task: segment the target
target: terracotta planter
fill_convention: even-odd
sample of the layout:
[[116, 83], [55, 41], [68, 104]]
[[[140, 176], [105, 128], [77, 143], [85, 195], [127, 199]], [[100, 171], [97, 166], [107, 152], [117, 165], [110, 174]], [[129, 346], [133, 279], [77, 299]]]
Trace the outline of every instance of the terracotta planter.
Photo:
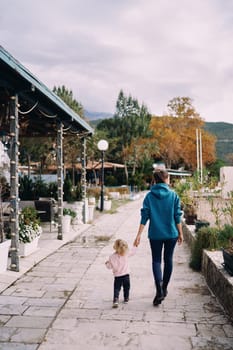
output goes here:
[[8, 255], [9, 249], [11, 242], [11, 240], [7, 240], [1, 243], [0, 244], [0, 273], [2, 273], [6, 271], [7, 270], [8, 260]]
[[24, 257], [25, 257], [31, 254], [37, 250], [38, 248], [39, 236], [32, 241], [33, 242], [27, 243], [19, 243], [19, 256]]
[[222, 250], [223, 254], [223, 261], [224, 261], [223, 265], [226, 271], [232, 276], [233, 276], [233, 254], [228, 252], [226, 249], [224, 249]]

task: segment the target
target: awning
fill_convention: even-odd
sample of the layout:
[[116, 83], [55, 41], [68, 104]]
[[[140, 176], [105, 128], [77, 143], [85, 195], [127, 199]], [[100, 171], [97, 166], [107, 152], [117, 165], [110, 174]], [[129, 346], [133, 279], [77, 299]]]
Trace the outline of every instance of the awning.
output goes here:
[[58, 122], [62, 122], [68, 133], [93, 134], [93, 129], [89, 124], [70, 108], [54, 93], [38, 79], [27, 69], [1, 46], [0, 47], [0, 131], [4, 130], [9, 123], [9, 104], [11, 97], [17, 94], [19, 103], [18, 107], [20, 127], [20, 136], [42, 136], [51, 135], [56, 132]]

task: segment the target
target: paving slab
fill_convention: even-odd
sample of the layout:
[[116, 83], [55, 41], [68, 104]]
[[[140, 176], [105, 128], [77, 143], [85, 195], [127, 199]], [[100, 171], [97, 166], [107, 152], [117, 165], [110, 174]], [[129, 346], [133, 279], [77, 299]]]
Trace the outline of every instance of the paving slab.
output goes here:
[[176, 246], [173, 274], [166, 299], [159, 307], [153, 307], [152, 302], [155, 292], [152, 274], [150, 249], [145, 228], [144, 236], [135, 256], [131, 257], [131, 285], [130, 300], [128, 304], [123, 304], [121, 295], [119, 309], [112, 309], [113, 277], [111, 273], [105, 266], [105, 261], [112, 252], [113, 243], [116, 238], [126, 239], [131, 247], [137, 233], [142, 197], [121, 207], [113, 214], [105, 213], [66, 243], [57, 247], [41, 260], [34, 264], [5, 288], [0, 295], [0, 350], [98, 350], [110, 349], [173, 350], [226, 350], [233, 349], [233, 326], [219, 303], [209, 290], [201, 273], [195, 272], [189, 268], [190, 251], [185, 242], [181, 247]]

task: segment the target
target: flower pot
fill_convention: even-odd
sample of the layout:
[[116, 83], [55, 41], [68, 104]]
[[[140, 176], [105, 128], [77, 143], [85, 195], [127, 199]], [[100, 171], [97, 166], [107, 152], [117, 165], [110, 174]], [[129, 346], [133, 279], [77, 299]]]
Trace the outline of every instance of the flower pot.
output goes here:
[[70, 232], [71, 224], [71, 216], [69, 215], [64, 215], [62, 219], [62, 229], [63, 233], [68, 233]]
[[82, 201], [78, 201], [73, 204], [72, 209], [76, 212], [76, 216], [73, 220], [72, 218], [72, 224], [83, 224], [83, 216], [84, 206], [84, 202]]
[[38, 248], [39, 236], [35, 237], [32, 242], [26, 243], [19, 243], [19, 256], [24, 257], [25, 257], [31, 254], [37, 250]]
[[95, 197], [89, 197], [88, 200], [88, 204], [90, 205], [94, 205], [95, 207], [96, 201]]
[[224, 261], [223, 265], [226, 271], [232, 276], [233, 276], [233, 254], [228, 252], [227, 249], [224, 249], [222, 250], [223, 254], [223, 261]]
[[[111, 210], [112, 202], [111, 200], [104, 200], [103, 205], [103, 209], [107, 211]], [[100, 208], [101, 200], [99, 200], [98, 204], [98, 208]]]
[[94, 213], [95, 205], [88, 205], [88, 221], [92, 221], [94, 217]]
[[8, 253], [11, 242], [11, 240], [7, 240], [1, 243], [0, 244], [0, 273], [2, 273], [6, 271], [7, 270], [8, 258]]
[[104, 200], [104, 210], [111, 210], [112, 201], [110, 200]]

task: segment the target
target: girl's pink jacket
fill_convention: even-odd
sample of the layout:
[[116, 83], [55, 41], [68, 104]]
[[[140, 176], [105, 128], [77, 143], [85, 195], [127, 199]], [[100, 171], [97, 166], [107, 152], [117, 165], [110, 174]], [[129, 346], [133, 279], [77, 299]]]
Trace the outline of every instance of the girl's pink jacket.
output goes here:
[[130, 273], [130, 270], [128, 262], [128, 258], [131, 256], [135, 255], [137, 247], [136, 249], [135, 245], [131, 250], [126, 253], [126, 255], [122, 256], [116, 253], [114, 253], [110, 256], [108, 261], [106, 262], [106, 266], [108, 269], [112, 269], [113, 273], [114, 276], [117, 277], [125, 275]]

